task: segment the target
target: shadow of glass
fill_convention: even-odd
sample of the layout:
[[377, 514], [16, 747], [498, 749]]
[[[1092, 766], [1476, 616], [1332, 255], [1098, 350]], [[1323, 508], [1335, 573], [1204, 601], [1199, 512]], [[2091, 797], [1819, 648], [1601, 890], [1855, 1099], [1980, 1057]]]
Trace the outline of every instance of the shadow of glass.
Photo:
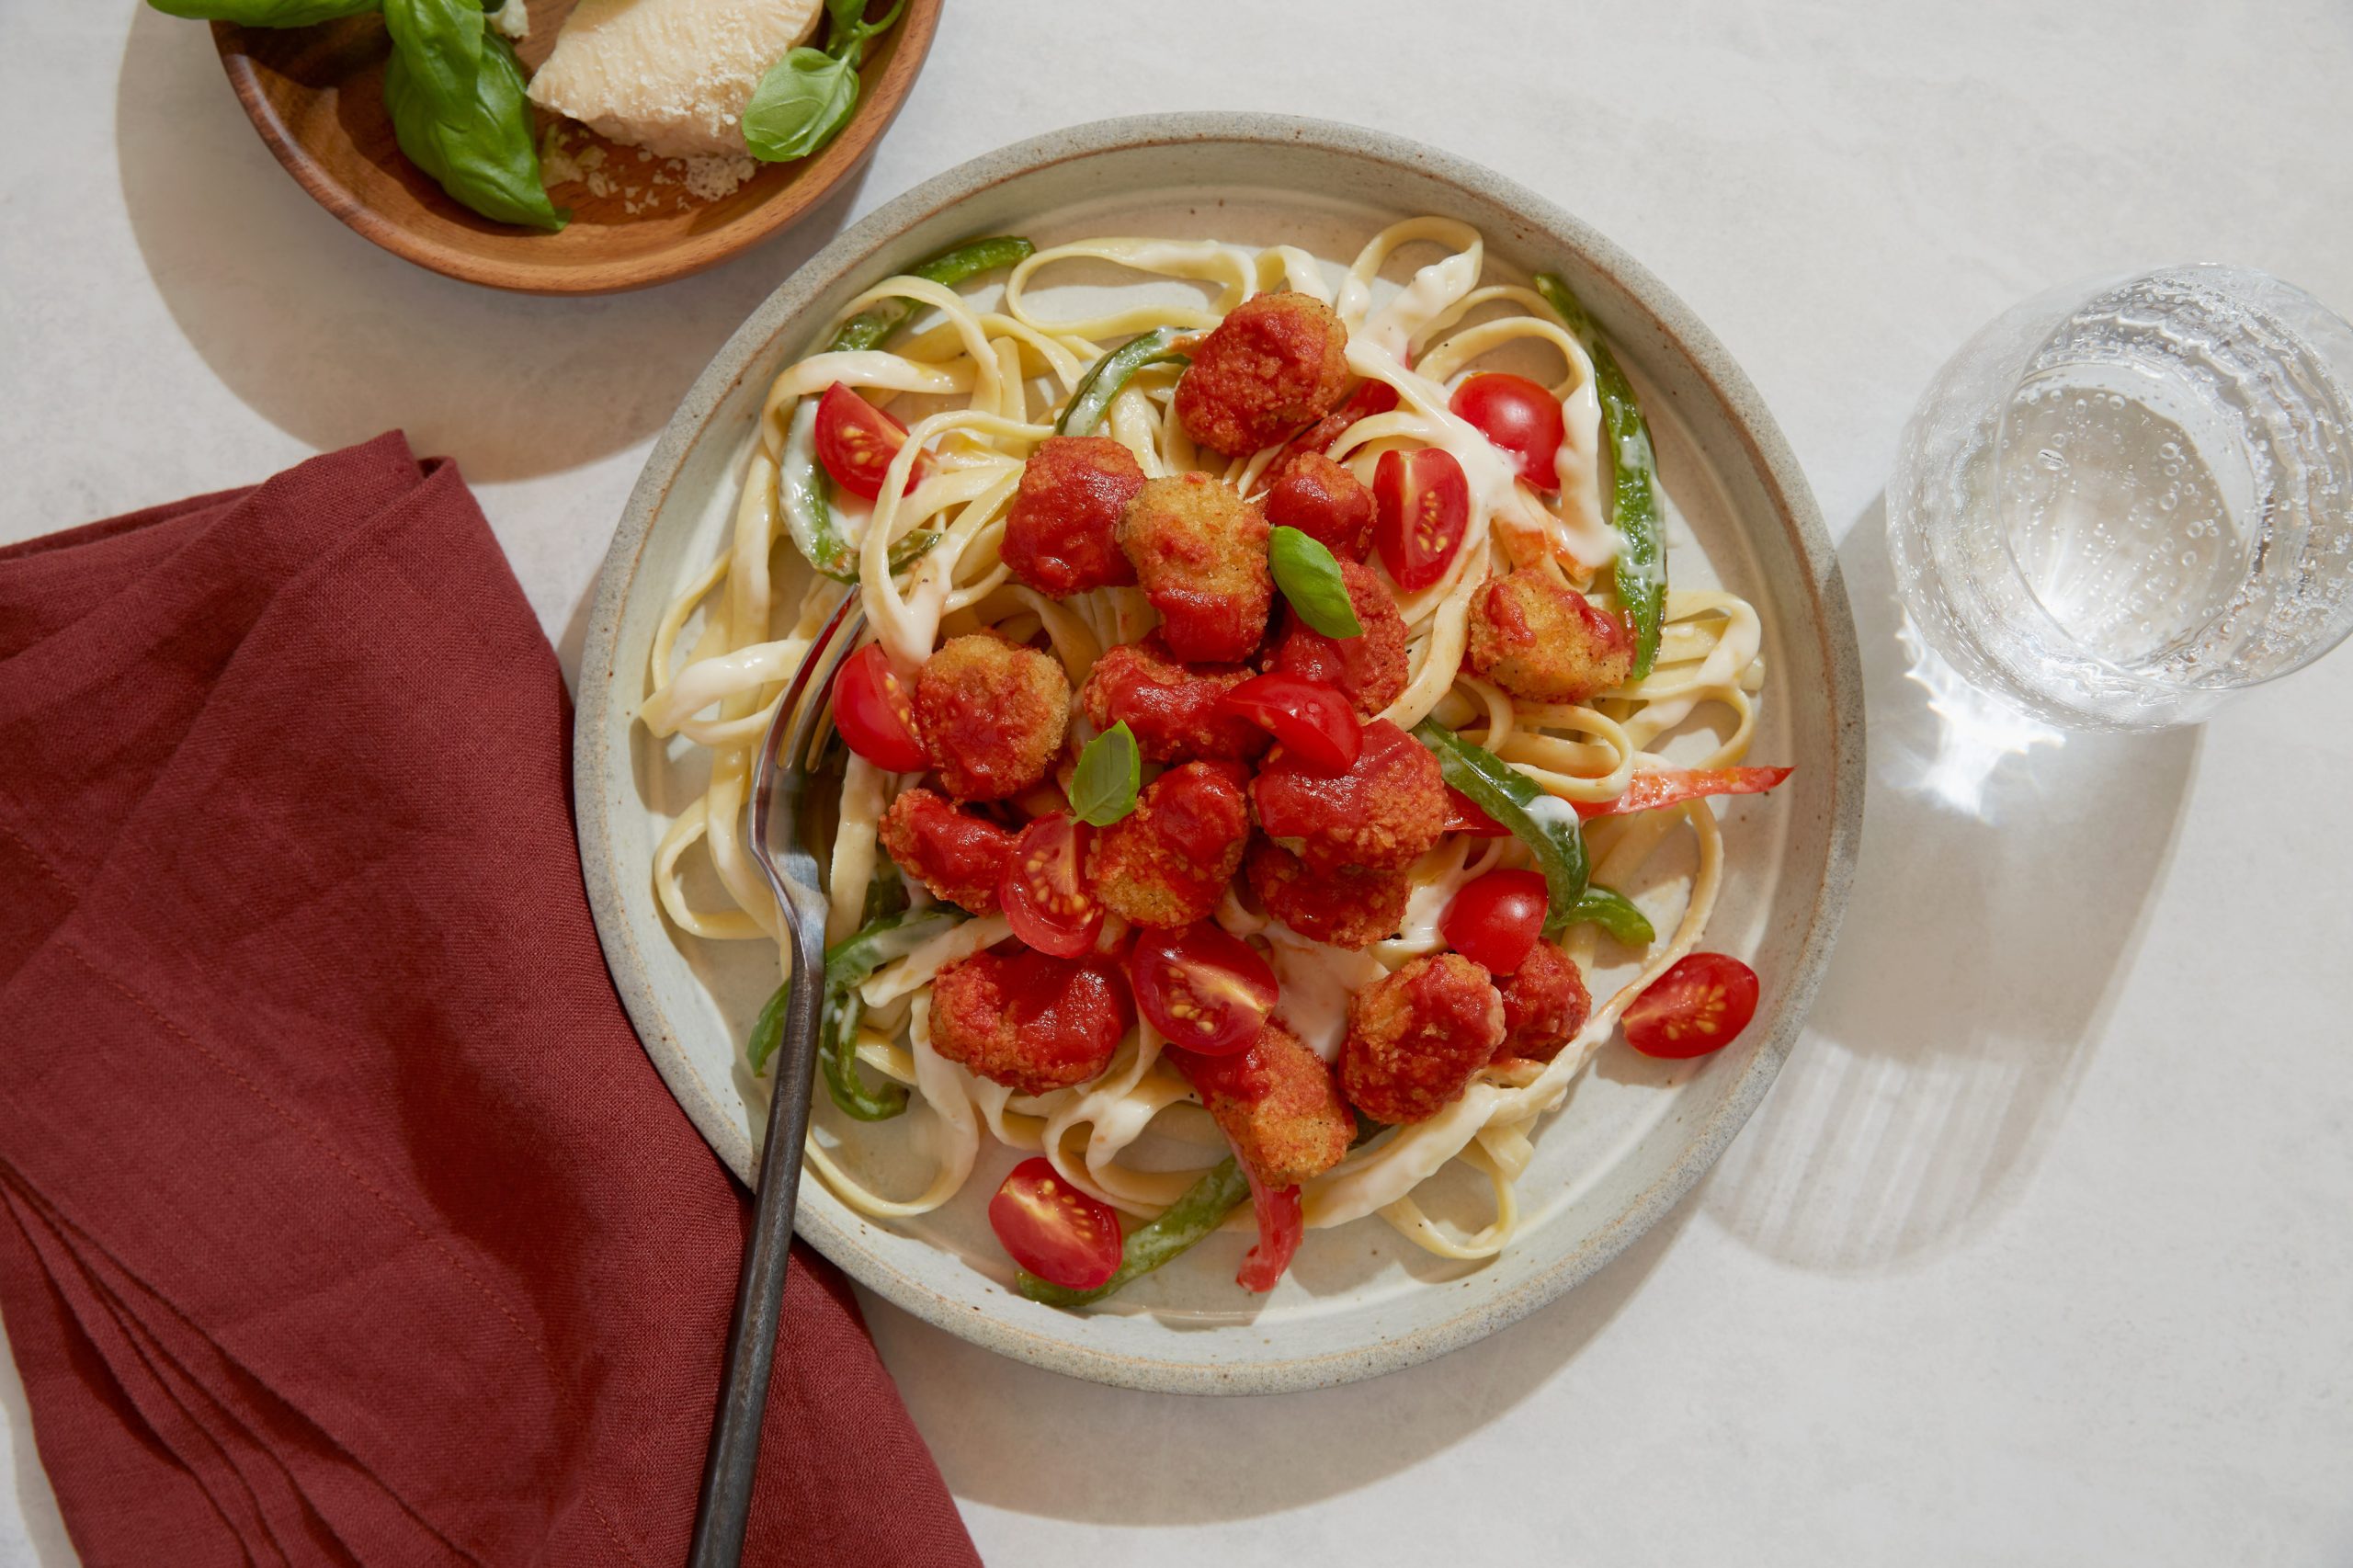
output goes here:
[[[1608, 1326], [1665, 1254], [1697, 1209], [1687, 1200], [1581, 1287], [1515, 1325], [1434, 1361], [1368, 1381], [1313, 1392], [1229, 1398], [1144, 1393], [1079, 1381], [1002, 1357], [929, 1327], [861, 1290], [872, 1333], [952, 1492], [961, 1498], [1014, 1511], [1084, 1523], [1142, 1526], [1228, 1521], [1270, 1515], [1370, 1485], [1449, 1447], [1535, 1394]], [[1072, 1485], [1072, 1454], [1120, 1454], [1118, 1485]]]
[[163, 300], [190, 344], [237, 398], [288, 434], [324, 450], [404, 426], [418, 451], [454, 455], [474, 482], [517, 479], [574, 468], [646, 437], [667, 421], [695, 376], [762, 298], [845, 225], [864, 175], [853, 176], [782, 238], [712, 270], [639, 293], [579, 299], [519, 296], [445, 278], [379, 249], [330, 217], [279, 167], [255, 133], [224, 79], [205, 28], [142, 7], [133, 18], [119, 79], [117, 122], [120, 187], [136, 240]]
[[1707, 1212], [1740, 1241], [1784, 1262], [1827, 1272], [1873, 1272], [1935, 1256], [1984, 1229], [2029, 1178], [2064, 1112], [2142, 932], [2151, 892], [2170, 856], [2199, 742], [2193, 730], [2135, 736], [2063, 733], [1978, 697], [1923, 649], [1904, 620], [1886, 550], [1882, 499], [1857, 522], [1840, 550], [1866, 669], [1870, 767], [1864, 846], [1838, 952], [1813, 1010], [1806, 1040], [1781, 1072], [1768, 1107], [1723, 1160]]

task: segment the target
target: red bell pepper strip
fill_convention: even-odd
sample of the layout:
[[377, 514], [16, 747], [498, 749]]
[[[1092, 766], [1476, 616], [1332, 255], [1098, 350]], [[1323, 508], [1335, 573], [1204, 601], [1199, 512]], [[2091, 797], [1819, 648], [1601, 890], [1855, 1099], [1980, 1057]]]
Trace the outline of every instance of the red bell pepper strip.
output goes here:
[[1636, 771], [1623, 793], [1610, 801], [1575, 803], [1580, 818], [1628, 813], [1654, 809], [1692, 799], [1718, 795], [1760, 793], [1778, 786], [1792, 774], [1792, 767], [1740, 767], [1712, 769], [1666, 769]]
[[1462, 833], [1483, 837], [1509, 836], [1510, 830], [1491, 817], [1465, 794], [1450, 786], [1446, 786], [1449, 814], [1443, 830], [1451, 833]]
[[1259, 1233], [1258, 1242], [1246, 1253], [1236, 1277], [1237, 1283], [1256, 1293], [1270, 1291], [1286, 1271], [1303, 1237], [1303, 1218], [1299, 1187], [1268, 1187], [1246, 1160], [1238, 1161], [1247, 1179]]

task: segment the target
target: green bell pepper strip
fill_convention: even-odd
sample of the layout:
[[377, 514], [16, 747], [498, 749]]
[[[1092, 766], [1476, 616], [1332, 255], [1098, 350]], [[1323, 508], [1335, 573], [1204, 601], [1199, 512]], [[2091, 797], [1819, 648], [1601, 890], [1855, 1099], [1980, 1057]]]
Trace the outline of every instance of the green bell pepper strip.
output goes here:
[[908, 1097], [903, 1085], [889, 1082], [870, 1089], [860, 1076], [856, 1061], [857, 1040], [863, 1006], [857, 988], [878, 969], [961, 922], [962, 913], [937, 906], [919, 913], [900, 912], [883, 915], [827, 950], [825, 964], [826, 1002], [819, 1043], [819, 1063], [836, 1108], [858, 1120], [887, 1120], [905, 1111]]
[[[950, 289], [982, 273], [1016, 265], [1035, 252], [1031, 242], [1019, 236], [995, 236], [965, 243], [944, 250], [905, 270], [910, 274]], [[899, 296], [872, 303], [841, 326], [829, 345], [829, 352], [864, 351], [880, 346], [917, 312], [919, 302]]]
[[1425, 719], [1413, 732], [1438, 758], [1443, 778], [1529, 846], [1548, 885], [1547, 912], [1541, 935], [1554, 941], [1574, 919], [1587, 886], [1589, 865], [1575, 811], [1568, 802], [1547, 794], [1535, 782], [1485, 749], [1464, 741], [1433, 719]]
[[[815, 456], [814, 427], [819, 399], [812, 395], [797, 403], [779, 461], [779, 499], [788, 534], [815, 571], [836, 581], [854, 585], [858, 580], [858, 553], [836, 527], [831, 506], [832, 483]], [[912, 274], [950, 288], [982, 272], [1016, 264], [1035, 251], [1029, 241], [1014, 235], [973, 241], [937, 254], [910, 269]], [[897, 297], [876, 302], [842, 325], [827, 347], [832, 352], [863, 351], [878, 347], [916, 312], [918, 301]], [[937, 530], [915, 530], [892, 545], [889, 570], [895, 575], [940, 540]]]
[[1609, 937], [1628, 947], [1644, 947], [1655, 940], [1655, 930], [1643, 912], [1622, 894], [1596, 883], [1587, 886], [1573, 908], [1570, 923], [1590, 923], [1599, 926]]
[[1189, 358], [1172, 347], [1185, 335], [1172, 327], [1162, 327], [1141, 335], [1104, 355], [1081, 377], [1053, 430], [1056, 435], [1081, 436], [1091, 434], [1133, 376], [1148, 366], [1164, 363], [1189, 364]]
[[1120, 1267], [1104, 1285], [1085, 1291], [1058, 1286], [1023, 1270], [1017, 1271], [1017, 1292], [1030, 1301], [1059, 1308], [1078, 1308], [1106, 1298], [1137, 1278], [1162, 1267], [1214, 1232], [1231, 1211], [1250, 1200], [1249, 1185], [1235, 1158], [1230, 1155], [1201, 1176], [1157, 1218], [1129, 1232], [1123, 1240]]
[[1613, 456], [1612, 518], [1620, 540], [1615, 567], [1615, 585], [1637, 640], [1632, 678], [1641, 678], [1652, 671], [1659, 643], [1666, 586], [1661, 510], [1655, 476], [1655, 456], [1643, 415], [1630, 382], [1587, 312], [1558, 275], [1540, 272], [1533, 280], [1538, 290], [1586, 348], [1593, 362], [1596, 391]]
[[769, 1059], [780, 1044], [786, 1006], [790, 993], [790, 981], [780, 983], [762, 1008], [747, 1038], [745, 1054], [750, 1072], [756, 1076], [764, 1073]]
[[[779, 499], [788, 536], [818, 573], [838, 582], [854, 585], [858, 581], [858, 552], [838, 531], [830, 503], [832, 483], [815, 456], [813, 436], [817, 399], [805, 397], [796, 408], [779, 464]], [[942, 536], [938, 530], [916, 528], [891, 544], [887, 569], [895, 576], [938, 542]]]
[[779, 461], [779, 501], [786, 529], [795, 546], [817, 572], [838, 582], [857, 582], [858, 555], [835, 526], [830, 503], [831, 483], [816, 458], [813, 435], [819, 399], [806, 396], [796, 405]]
[[[890, 1083], [876, 1090], [866, 1085], [856, 1066], [856, 1040], [863, 1012], [857, 988], [883, 964], [900, 957], [963, 920], [961, 913], [937, 906], [918, 914], [887, 908], [892, 900], [880, 877], [869, 895], [869, 908], [883, 904], [887, 911], [827, 952], [825, 963], [825, 1001], [819, 1041], [819, 1062], [835, 1104], [846, 1114], [861, 1120], [885, 1120], [904, 1111], [907, 1096], [903, 1085]], [[762, 1073], [780, 1042], [790, 981], [780, 983], [759, 1013], [746, 1041], [746, 1059], [754, 1074]]]

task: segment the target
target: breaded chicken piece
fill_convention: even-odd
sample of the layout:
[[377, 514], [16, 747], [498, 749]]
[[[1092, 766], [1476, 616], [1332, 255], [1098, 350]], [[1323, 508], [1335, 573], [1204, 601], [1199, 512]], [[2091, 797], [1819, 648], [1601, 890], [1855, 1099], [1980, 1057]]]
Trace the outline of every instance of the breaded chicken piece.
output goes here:
[[1095, 834], [1087, 858], [1087, 876], [1097, 898], [1108, 908], [1138, 926], [1174, 930], [1211, 916], [1240, 864], [1250, 828], [1244, 794], [1228, 765], [1193, 761], [1165, 773], [1142, 791], [1133, 812]]
[[1126, 722], [1144, 758], [1161, 763], [1199, 759], [1245, 760], [1262, 755], [1272, 743], [1267, 731], [1245, 719], [1219, 710], [1222, 695], [1251, 676], [1247, 667], [1226, 665], [1188, 667], [1174, 659], [1156, 632], [1139, 642], [1114, 646], [1098, 658], [1078, 693], [1082, 709], [1098, 732]]
[[1354, 1119], [1341, 1096], [1330, 1068], [1281, 1023], [1269, 1018], [1252, 1045], [1238, 1053], [1211, 1057], [1170, 1046], [1163, 1053], [1190, 1083], [1236, 1153], [1268, 1187], [1292, 1187], [1336, 1165], [1345, 1155], [1354, 1132]]
[[1267, 668], [1324, 682], [1339, 688], [1352, 699], [1360, 717], [1370, 718], [1384, 710], [1404, 691], [1409, 680], [1407, 630], [1388, 582], [1370, 568], [1343, 559], [1338, 565], [1361, 630], [1358, 636], [1336, 640], [1305, 624], [1292, 608], [1286, 607], [1280, 635], [1267, 663]]
[[1584, 596], [1553, 579], [1542, 567], [1528, 565], [1493, 582], [1474, 598], [1469, 623], [1468, 659], [1473, 668], [1518, 697], [1532, 701], [1576, 703], [1622, 684], [1632, 671], [1634, 638], [1622, 621], [1593, 606]]
[[931, 1044], [940, 1056], [1020, 1094], [1036, 1095], [1086, 1082], [1106, 1070], [1134, 1017], [1131, 994], [1114, 958], [1100, 953], [1068, 960], [1024, 949], [1011, 959], [987, 949], [941, 969], [932, 983], [929, 1021]]
[[1352, 998], [1348, 1033], [1342, 1048], [1340, 1083], [1349, 1102], [1375, 1120], [1395, 1124], [1423, 1121], [1460, 1097], [1477, 1072], [1491, 1060], [1506, 1036], [1502, 999], [1485, 970], [1459, 953], [1446, 952], [1417, 958]]
[[1262, 512], [1232, 487], [1203, 473], [1188, 472], [1146, 482], [1122, 517], [1119, 539], [1150, 601], [1162, 619], [1160, 636], [1172, 655], [1184, 662], [1238, 663], [1256, 652], [1264, 635], [1274, 588], [1267, 556], [1267, 525]]
[[1245, 864], [1247, 880], [1262, 908], [1301, 935], [1342, 949], [1360, 949], [1397, 934], [1412, 891], [1411, 872], [1402, 869], [1373, 870], [1351, 866], [1312, 872], [1298, 857], [1261, 835], [1248, 848]]
[[1495, 1058], [1550, 1062], [1584, 1028], [1591, 1014], [1591, 996], [1577, 965], [1550, 942], [1539, 940], [1520, 965], [1500, 986], [1506, 1035]]
[[1347, 395], [1350, 384], [1345, 324], [1330, 307], [1302, 293], [1281, 292], [1247, 299], [1195, 347], [1175, 392], [1175, 410], [1185, 429], [1201, 446], [1228, 456], [1245, 454], [1282, 440], [1297, 429], [1329, 414]]
[[1015, 835], [994, 821], [959, 810], [942, 796], [924, 788], [903, 790], [881, 820], [880, 835], [884, 848], [900, 871], [919, 881], [937, 897], [958, 905], [973, 915], [989, 915], [998, 907], [998, 888], [1004, 869], [1014, 850]]
[[999, 555], [1017, 580], [1058, 599], [1093, 587], [1134, 584], [1136, 574], [1118, 542], [1119, 520], [1146, 481], [1142, 470], [1126, 446], [1110, 437], [1051, 436], [1041, 441], [1027, 461], [1006, 518]]
[[1375, 720], [1363, 726], [1359, 756], [1348, 772], [1336, 776], [1319, 773], [1279, 748], [1263, 763], [1249, 790], [1258, 822], [1267, 835], [1319, 871], [1347, 866], [1394, 870], [1409, 866], [1439, 840], [1450, 810], [1438, 765], [1427, 748], [1387, 720]]
[[917, 676], [914, 706], [926, 747], [948, 793], [963, 801], [993, 801], [1020, 793], [1044, 778], [1063, 745], [1072, 692], [1061, 664], [1049, 655], [987, 631], [955, 637], [930, 656]]

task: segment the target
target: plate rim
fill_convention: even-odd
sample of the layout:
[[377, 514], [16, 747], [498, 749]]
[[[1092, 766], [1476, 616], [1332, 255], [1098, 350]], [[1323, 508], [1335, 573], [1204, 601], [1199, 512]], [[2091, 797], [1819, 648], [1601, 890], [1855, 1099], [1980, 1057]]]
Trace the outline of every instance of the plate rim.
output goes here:
[[752, 1151], [674, 1038], [624, 920], [622, 869], [606, 806], [613, 781], [633, 776], [625, 756], [617, 767], [605, 744], [615, 693], [614, 661], [623, 605], [653, 522], [717, 405], [742, 381], [777, 331], [841, 275], [933, 213], [999, 183], [1068, 161], [1178, 142], [1300, 146], [1416, 170], [1571, 238], [1677, 348], [1731, 413], [1731, 425], [1800, 556], [1829, 685], [1830, 732], [1828, 851], [1802, 941], [1767, 1036], [1728, 1093], [1665, 1172], [1585, 1244], [1507, 1291], [1394, 1339], [1277, 1361], [1231, 1365], [1156, 1359], [1076, 1344], [961, 1307], [870, 1251], [820, 1210], [801, 1210], [799, 1233], [870, 1289], [921, 1319], [996, 1352], [1086, 1380], [1157, 1392], [1258, 1394], [1326, 1387], [1379, 1375], [1433, 1358], [1513, 1324], [1586, 1279], [1663, 1217], [1714, 1164], [1764, 1097], [1806, 1021], [1847, 903], [1860, 836], [1866, 766], [1862, 677], [1854, 626], [1838, 559], [1796, 455], [1744, 370], [1684, 302], [1615, 243], [1536, 192], [1466, 159], [1385, 132], [1335, 121], [1265, 113], [1188, 111], [1096, 119], [988, 152], [921, 183], [847, 229], [755, 308], [695, 382], [650, 453], [599, 572], [581, 665], [574, 732], [574, 801], [585, 880], [608, 968], [649, 1056], [714, 1153], [748, 1184]]

